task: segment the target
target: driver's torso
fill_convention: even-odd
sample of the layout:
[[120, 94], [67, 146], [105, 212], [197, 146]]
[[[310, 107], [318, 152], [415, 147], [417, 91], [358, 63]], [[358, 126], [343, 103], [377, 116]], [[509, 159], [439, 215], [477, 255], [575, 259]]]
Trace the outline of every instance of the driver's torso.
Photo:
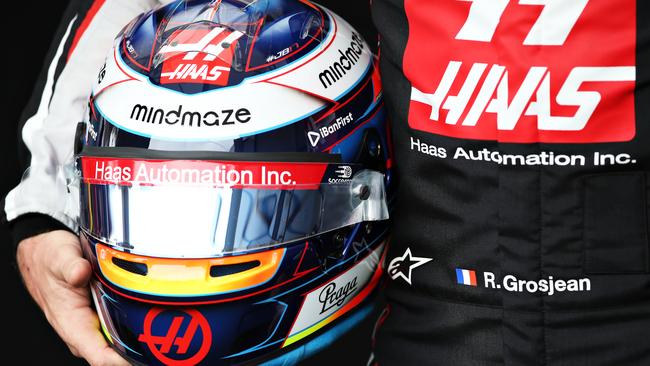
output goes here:
[[649, 330], [650, 320], [650, 269], [647, 208], [648, 172], [650, 165], [650, 102], [650, 70], [649, 5], [632, 0], [528, 1], [487, 1], [375, 0], [372, 13], [381, 36], [381, 68], [392, 125], [400, 187], [391, 251], [388, 257], [390, 314], [381, 329], [375, 353], [380, 364], [539, 364], [560, 365], [642, 364], [650, 362]]

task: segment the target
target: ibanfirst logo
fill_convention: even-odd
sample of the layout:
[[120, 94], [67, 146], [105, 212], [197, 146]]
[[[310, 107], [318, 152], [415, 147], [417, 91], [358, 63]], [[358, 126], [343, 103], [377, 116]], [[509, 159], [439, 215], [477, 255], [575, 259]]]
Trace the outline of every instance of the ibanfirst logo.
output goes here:
[[352, 35], [352, 39], [349, 46], [344, 50], [339, 49], [340, 58], [318, 74], [319, 79], [323, 87], [327, 89], [343, 77], [350, 70], [357, 64], [360, 58], [363, 53], [364, 45], [363, 41], [359, 35], [353, 32]]

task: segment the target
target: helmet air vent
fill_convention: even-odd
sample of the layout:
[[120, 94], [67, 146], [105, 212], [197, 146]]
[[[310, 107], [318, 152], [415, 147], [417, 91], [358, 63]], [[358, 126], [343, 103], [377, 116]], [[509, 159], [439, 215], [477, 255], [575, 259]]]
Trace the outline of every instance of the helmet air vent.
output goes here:
[[252, 269], [261, 265], [261, 263], [258, 259], [253, 261], [251, 261], [233, 264], [217, 265], [211, 266], [210, 271], [210, 277], [219, 277], [231, 275], [242, 272]]
[[131, 261], [115, 257], [112, 258], [112, 263], [121, 268], [132, 273], [137, 274], [142, 276], [146, 276], [148, 272], [148, 268], [146, 264]]

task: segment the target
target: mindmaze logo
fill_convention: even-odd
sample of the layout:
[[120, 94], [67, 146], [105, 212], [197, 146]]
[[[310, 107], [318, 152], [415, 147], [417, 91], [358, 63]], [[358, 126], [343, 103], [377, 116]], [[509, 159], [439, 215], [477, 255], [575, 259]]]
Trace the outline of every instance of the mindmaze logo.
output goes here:
[[320, 72], [318, 76], [321, 83], [324, 88], [331, 86], [344, 76], [346, 75], [347, 71], [351, 70], [359, 61], [363, 53], [364, 45], [363, 41], [359, 35], [355, 33], [352, 33], [352, 39], [349, 46], [344, 50], [338, 49], [340, 57], [327, 68]]
[[137, 121], [155, 124], [161, 124], [164, 122], [169, 125], [178, 124], [182, 126], [196, 127], [207, 126], [220, 126], [233, 125], [236, 123], [248, 123], [251, 119], [251, 113], [247, 108], [231, 109], [225, 109], [218, 111], [208, 111], [203, 113], [195, 111], [183, 111], [183, 105], [179, 105], [176, 110], [166, 110], [162, 108], [153, 107], [142, 104], [135, 104], [132, 108], [130, 118]]
[[319, 295], [319, 301], [322, 305], [322, 309], [320, 315], [335, 307], [339, 307], [343, 306], [349, 296], [356, 292], [358, 288], [356, 275], [351, 281], [347, 282], [344, 286], [340, 287], [337, 286], [336, 282], [331, 282], [324, 287]]

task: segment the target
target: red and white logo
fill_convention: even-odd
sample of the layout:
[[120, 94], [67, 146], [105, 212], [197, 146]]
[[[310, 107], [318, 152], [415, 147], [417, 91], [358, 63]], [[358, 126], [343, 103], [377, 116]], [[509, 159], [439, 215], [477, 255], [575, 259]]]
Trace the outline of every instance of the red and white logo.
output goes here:
[[304, 162], [264, 162], [230, 161], [188, 160], [153, 160], [122, 158], [82, 157], [81, 162], [82, 173], [84, 182], [92, 184], [103, 184], [157, 186], [162, 185], [189, 186], [232, 187], [259, 187], [283, 189], [318, 189], [328, 167], [328, 163]]
[[188, 29], [179, 31], [171, 36], [169, 42], [158, 51], [165, 58], [161, 74], [161, 84], [178, 83], [203, 83], [223, 86], [227, 85], [230, 72], [236, 43], [243, 33], [226, 29], [222, 27], [216, 27], [211, 29]]
[[[174, 310], [158, 308], [152, 308], [146, 315], [143, 326], [143, 334], [139, 335], [138, 340], [146, 344], [151, 353], [160, 361], [166, 365], [175, 366], [186, 366], [199, 364], [207, 356], [212, 343], [212, 331], [206, 318], [198, 311], [194, 309], [184, 309]], [[167, 329], [165, 334], [156, 334], [163, 329]]]
[[579, 143], [629, 141], [635, 134], [634, 89], [635, 85], [636, 9], [634, 0], [480, 0], [431, 1], [407, 0], [405, 5], [409, 23], [409, 39], [404, 57], [404, 71], [412, 84], [409, 120], [410, 128], [434, 134], [469, 139], [514, 142]]

